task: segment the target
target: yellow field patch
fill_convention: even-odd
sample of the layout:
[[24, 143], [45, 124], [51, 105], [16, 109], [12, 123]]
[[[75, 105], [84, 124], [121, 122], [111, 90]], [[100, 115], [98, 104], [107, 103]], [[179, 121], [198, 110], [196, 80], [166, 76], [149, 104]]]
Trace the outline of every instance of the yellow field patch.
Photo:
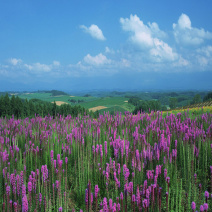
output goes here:
[[89, 111], [93, 111], [94, 112], [98, 110], [104, 109], [108, 108], [104, 106], [96, 106], [98, 107], [89, 108]]
[[125, 100], [127, 101], [123, 101], [127, 103], [129, 101]]
[[[55, 101], [56, 105], [60, 106], [60, 105], [64, 104], [68, 104], [68, 103], [61, 101]], [[53, 101], [52, 103], [54, 103]]]
[[69, 96], [72, 97], [76, 97], [74, 96]]

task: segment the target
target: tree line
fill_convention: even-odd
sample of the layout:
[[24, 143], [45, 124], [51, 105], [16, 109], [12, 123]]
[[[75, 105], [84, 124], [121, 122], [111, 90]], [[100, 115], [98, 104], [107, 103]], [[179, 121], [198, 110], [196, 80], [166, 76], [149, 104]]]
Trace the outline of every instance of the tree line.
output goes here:
[[11, 117], [13, 116], [18, 119], [19, 118], [24, 118], [29, 117], [31, 118], [35, 116], [35, 114], [44, 117], [49, 115], [54, 117], [58, 114], [66, 116], [70, 114], [73, 117], [77, 117], [79, 113], [80, 114], [84, 115], [85, 114], [89, 115], [95, 118], [99, 115], [98, 114], [88, 110], [83, 107], [79, 105], [72, 106], [69, 104], [64, 104], [60, 106], [56, 105], [55, 101], [54, 103], [47, 102], [37, 99], [24, 100], [19, 97], [14, 95], [10, 98], [7, 92], [5, 95], [1, 95], [0, 98], [0, 117]]
[[135, 114], [139, 111], [148, 112], [154, 110], [154, 111], [167, 110], [167, 108], [163, 105], [160, 104], [162, 103], [158, 100], [147, 100], [149, 101], [141, 100], [141, 99], [137, 97], [133, 97], [128, 100], [128, 104], [129, 103], [135, 106], [135, 108], [133, 112]]

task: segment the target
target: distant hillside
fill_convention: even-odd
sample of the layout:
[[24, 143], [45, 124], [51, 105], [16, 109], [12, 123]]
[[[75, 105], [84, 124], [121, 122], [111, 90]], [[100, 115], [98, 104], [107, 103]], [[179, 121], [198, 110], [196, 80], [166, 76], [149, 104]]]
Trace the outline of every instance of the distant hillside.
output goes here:
[[50, 91], [45, 91], [45, 93], [51, 93], [53, 97], [54, 96], [67, 95], [68, 95], [68, 94], [62, 91], [56, 90], [52, 90]]
[[207, 106], [212, 106], [212, 100], [208, 101], [203, 102], [190, 105], [184, 106], [180, 108], [176, 108], [177, 110], [180, 109], [194, 108], [201, 107], [199, 108]]

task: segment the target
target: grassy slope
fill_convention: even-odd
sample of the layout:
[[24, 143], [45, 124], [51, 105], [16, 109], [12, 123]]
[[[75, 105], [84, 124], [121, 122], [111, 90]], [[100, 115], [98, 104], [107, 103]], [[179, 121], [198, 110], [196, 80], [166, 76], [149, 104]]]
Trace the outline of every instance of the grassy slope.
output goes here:
[[28, 94], [22, 94], [18, 96], [23, 99], [29, 99], [27, 100], [35, 98], [38, 99], [45, 101], [51, 102], [56, 101], [62, 101], [72, 104], [67, 100], [71, 99], [78, 100], [91, 101], [97, 98], [95, 97], [70, 97], [69, 95], [53, 96], [52, 97], [51, 93], [32, 93]]
[[[69, 95], [53, 96], [52, 97], [51, 93], [31, 93], [29, 94], [23, 94], [19, 95], [20, 98], [25, 99], [35, 99], [33, 98], [39, 99], [45, 101], [51, 102], [56, 101], [62, 101], [68, 103], [72, 105], [78, 105], [78, 104], [86, 108], [87, 109], [99, 106], [104, 106], [108, 108], [104, 109], [98, 111], [102, 113], [105, 111], [118, 111], [122, 112], [129, 111], [133, 111], [134, 107], [126, 102], [124, 101], [128, 101], [128, 98], [122, 97], [91, 97], [93, 96], [87, 97], [79, 97], [81, 96], [70, 97]], [[82, 100], [85, 102], [76, 103], [72, 103], [69, 101], [67, 101], [71, 99], [78, 101], [76, 100]]]
[[104, 98], [99, 98], [93, 101], [89, 102], [86, 102], [79, 104], [86, 108], [92, 108], [98, 106], [104, 106], [108, 108], [100, 110], [100, 112], [109, 111], [118, 111], [122, 112], [127, 111], [131, 111], [135, 108], [134, 107], [126, 102], [124, 101], [128, 101], [128, 98], [120, 97], [102, 97]]

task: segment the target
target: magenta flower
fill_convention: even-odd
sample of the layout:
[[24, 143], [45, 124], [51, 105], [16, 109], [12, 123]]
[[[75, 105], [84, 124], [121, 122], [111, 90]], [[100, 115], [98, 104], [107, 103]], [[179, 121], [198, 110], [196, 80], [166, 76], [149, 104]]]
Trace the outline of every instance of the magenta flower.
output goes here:
[[132, 202], [135, 202], [135, 195], [133, 193], [132, 198]]
[[28, 212], [28, 202], [27, 197], [25, 194], [22, 199], [22, 212]]
[[7, 196], [11, 195], [10, 194], [10, 186], [7, 186], [6, 189]]
[[13, 204], [15, 212], [17, 211], [17, 202], [14, 202]]
[[42, 195], [43, 194], [39, 193], [39, 199], [40, 205], [42, 200]]
[[66, 165], [68, 162], [68, 158], [66, 156], [65, 161]]
[[142, 203], [143, 203], [143, 207], [146, 208], [147, 208], [148, 204], [148, 203], [147, 199], [144, 199]]
[[120, 211], [121, 210], [121, 206], [119, 202], [117, 205], [117, 211]]
[[85, 192], [85, 203], [87, 207], [88, 204], [88, 189], [86, 189]]
[[209, 192], [207, 191], [205, 191], [205, 196], [206, 202], [206, 204], [209, 197]]
[[122, 201], [123, 199], [123, 193], [121, 191], [120, 198]]
[[170, 179], [170, 177], [166, 177], [166, 181], [169, 185]]
[[206, 203], [205, 202], [203, 206], [205, 211], [209, 210], [208, 209], [208, 204]]
[[30, 193], [32, 190], [32, 183], [30, 182], [28, 182], [28, 192]]
[[103, 199], [103, 210], [106, 211], [108, 210], [107, 205], [107, 198], [105, 196]]
[[95, 185], [95, 198], [97, 198], [98, 193], [100, 189], [99, 190], [98, 185]]
[[192, 202], [191, 207], [193, 211], [196, 209], [196, 206], [195, 202]]
[[204, 210], [204, 208], [202, 204], [200, 207], [200, 212], [203, 212]]
[[51, 158], [55, 157], [54, 156], [54, 152], [55, 151], [51, 150], [50, 155]]
[[113, 207], [113, 204], [112, 206], [113, 202], [112, 199], [109, 199], [109, 206], [111, 211]]
[[26, 187], [23, 183], [22, 188], [22, 197], [26, 195]]
[[59, 212], [62, 212], [62, 207], [59, 207]]

